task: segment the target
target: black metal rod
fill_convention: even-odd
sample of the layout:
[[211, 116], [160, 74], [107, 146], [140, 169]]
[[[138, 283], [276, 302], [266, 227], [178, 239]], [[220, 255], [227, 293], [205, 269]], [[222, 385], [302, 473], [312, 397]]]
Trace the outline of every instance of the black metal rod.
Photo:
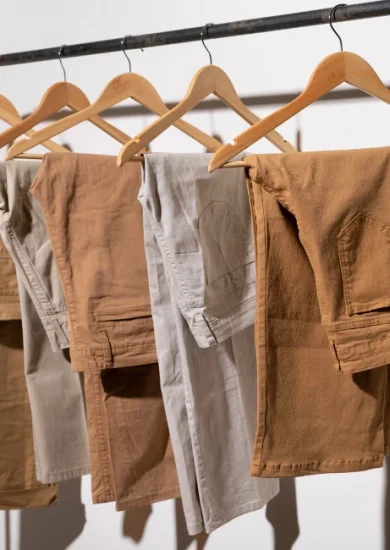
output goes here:
[[[212, 39], [236, 36], [327, 24], [333, 7], [322, 9], [233, 22], [211, 25], [207, 29], [207, 39]], [[127, 50], [200, 41], [200, 35], [204, 27], [194, 27], [190, 28], [128, 37], [125, 46]], [[390, 0], [356, 4], [337, 8], [335, 15], [335, 21], [342, 22], [390, 15]], [[71, 45], [66, 45], [61, 52], [61, 58], [67, 58], [121, 51], [123, 37], [114, 39]], [[0, 66], [12, 65], [57, 59], [61, 45], [49, 48], [0, 55]]]

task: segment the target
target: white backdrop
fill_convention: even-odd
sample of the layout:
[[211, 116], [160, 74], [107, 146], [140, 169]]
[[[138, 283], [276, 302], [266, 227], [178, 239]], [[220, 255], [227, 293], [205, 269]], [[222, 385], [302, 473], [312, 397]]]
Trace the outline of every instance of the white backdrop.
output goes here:
[[[170, 501], [127, 514], [116, 513], [112, 504], [95, 506], [91, 505], [89, 477], [64, 484], [60, 489], [61, 505], [54, 509], [10, 513], [8, 525], [5, 513], [0, 512], [0, 550], [132, 550], [188, 550], [227, 550], [241, 548], [252, 550], [380, 550], [390, 548], [390, 481], [384, 469], [356, 474], [325, 475], [284, 481], [280, 495], [265, 511], [253, 513], [232, 522], [211, 535], [194, 540], [187, 537], [181, 504]], [[15, 0], [1, 3], [0, 53], [118, 37], [127, 34], [138, 34], [325, 7], [323, 0], [241, 0], [237, 2], [222, 0], [171, 0], [167, 3], [156, 0], [69, 0], [62, 2], [50, 0]], [[320, 27], [209, 41], [214, 62], [226, 70], [242, 97], [255, 96], [262, 105], [252, 107], [261, 117], [277, 108], [275, 95], [298, 92], [304, 87], [313, 68], [326, 55], [338, 49], [338, 42], [328, 26]], [[390, 109], [378, 101], [370, 99], [358, 100], [343, 99], [317, 103], [279, 129], [288, 140], [295, 142], [300, 129], [302, 149], [333, 149], [389, 145]], [[151, 80], [165, 101], [178, 101], [184, 94], [190, 80], [197, 69], [209, 61], [201, 42], [129, 52], [134, 70]], [[23, 115], [34, 109], [45, 90], [54, 82], [63, 79], [58, 60], [41, 63], [0, 68], [0, 92], [11, 100]], [[390, 41], [390, 17], [337, 25], [346, 49], [361, 54], [372, 64], [384, 81], [390, 84], [390, 64], [388, 56]], [[64, 60], [68, 80], [80, 86], [91, 100], [95, 99], [110, 79], [129, 68], [121, 52], [111, 54]], [[65, 132], [59, 139], [79, 152], [116, 154], [120, 145], [88, 123]], [[217, 133], [227, 142], [246, 126], [235, 114], [223, 109], [213, 111], [201, 110], [187, 116], [189, 120], [209, 133]], [[201, 147], [173, 128], [152, 143], [152, 150], [179, 151], [202, 151]], [[126, 116], [111, 118], [113, 122], [133, 136], [154, 117], [136, 114], [129, 109]], [[265, 141], [250, 149], [254, 151], [273, 151], [272, 146]]]

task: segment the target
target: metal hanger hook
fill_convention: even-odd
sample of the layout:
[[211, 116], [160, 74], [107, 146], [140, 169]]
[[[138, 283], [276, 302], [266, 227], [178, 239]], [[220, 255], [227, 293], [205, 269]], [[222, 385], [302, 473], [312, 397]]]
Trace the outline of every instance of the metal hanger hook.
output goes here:
[[331, 11], [329, 15], [329, 23], [331, 28], [334, 33], [338, 38], [340, 43], [340, 49], [342, 53], [343, 51], [343, 43], [341, 37], [338, 32], [334, 29], [333, 23], [335, 20], [335, 15], [338, 8], [347, 6], [347, 4], [337, 4]]
[[[125, 56], [128, 62], [129, 68], [129, 73], [132, 73], [132, 68], [131, 61], [127, 53], [126, 54], [126, 49], [127, 39], [133, 35], [127, 35], [122, 39], [121, 44], [123, 53]], [[140, 48], [143, 53], [144, 49], [142, 48]]]
[[208, 31], [208, 27], [212, 26], [214, 24], [210, 23], [207, 23], [203, 28], [201, 32], [201, 41], [209, 56], [209, 61], [211, 66], [213, 64], [212, 55], [210, 51], [204, 41], [204, 36], [205, 34], [207, 38]]
[[62, 45], [59, 50], [58, 55], [59, 60], [63, 73], [64, 78], [64, 82], [66, 82], [67, 81], [66, 72], [65, 68], [62, 61], [61, 56], [63, 52], [65, 45]]

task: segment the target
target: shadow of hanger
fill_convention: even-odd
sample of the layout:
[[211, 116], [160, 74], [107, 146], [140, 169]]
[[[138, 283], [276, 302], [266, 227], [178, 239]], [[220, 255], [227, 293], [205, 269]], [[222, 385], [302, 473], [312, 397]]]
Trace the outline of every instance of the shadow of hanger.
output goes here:
[[385, 550], [390, 550], [390, 457], [385, 455], [385, 486], [383, 518], [384, 534], [383, 541], [384, 539], [383, 548]]
[[122, 533], [125, 538], [129, 538], [136, 543], [139, 544], [142, 540], [146, 527], [148, 520], [152, 513], [152, 506], [149, 505], [145, 507], [129, 510], [124, 513], [123, 520]]
[[280, 491], [278, 495], [267, 504], [266, 511], [266, 517], [273, 527], [274, 531], [274, 550], [291, 550], [294, 544], [298, 538], [300, 533], [297, 508], [296, 487], [296, 483], [294, 478], [284, 478], [280, 480]]
[[21, 511], [20, 522], [20, 543], [19, 550], [32, 550], [32, 548], [42, 550], [65, 550], [70, 546], [73, 541], [77, 539], [82, 532], [86, 523], [85, 508], [81, 501], [81, 479], [79, 478], [64, 482], [59, 484], [59, 495], [60, 505], [55, 507], [26, 510]]
[[196, 543], [195, 550], [202, 550], [205, 548], [209, 535], [203, 532], [195, 537], [188, 534], [182, 503], [181, 499], [175, 499], [175, 512], [176, 534], [176, 550], [187, 550], [195, 539]]

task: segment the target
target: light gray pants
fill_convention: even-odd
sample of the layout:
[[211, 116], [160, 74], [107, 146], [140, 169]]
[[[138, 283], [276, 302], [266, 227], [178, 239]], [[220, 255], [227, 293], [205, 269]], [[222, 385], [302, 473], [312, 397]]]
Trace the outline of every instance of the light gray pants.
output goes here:
[[[209, 532], [240, 515], [260, 508], [279, 492], [278, 480], [258, 479], [249, 477], [249, 467], [256, 425], [256, 362], [254, 340], [254, 295], [251, 287], [253, 256], [251, 241], [249, 211], [242, 198], [242, 192], [246, 194], [245, 181], [239, 171], [236, 188], [228, 185], [224, 195], [222, 185], [213, 185], [208, 181], [207, 166], [210, 155], [150, 155], [146, 157], [145, 180], [139, 195], [144, 211], [144, 231], [153, 318], [163, 397], [175, 456], [188, 531], [192, 536], [204, 529]], [[231, 228], [225, 214], [236, 210], [240, 199], [242, 203], [242, 220], [237, 219], [241, 228], [248, 227], [240, 235], [241, 248], [235, 249], [235, 242], [225, 241], [236, 225]], [[211, 204], [211, 211], [223, 212], [223, 219], [209, 215], [203, 227], [201, 240], [196, 234], [197, 209], [202, 203], [202, 211]], [[207, 242], [221, 254], [207, 254], [207, 271], [217, 275], [213, 280], [214, 285], [206, 283], [204, 257], [201, 241]], [[226, 253], [231, 264], [223, 266]], [[221, 311], [221, 323], [217, 319], [216, 311]], [[219, 172], [220, 184], [225, 172]], [[210, 321], [214, 321], [214, 330], [210, 330]], [[232, 285], [236, 273], [238, 284]], [[229, 267], [234, 275], [229, 278]], [[204, 345], [198, 346], [197, 339]]]
[[72, 372], [69, 358], [66, 322], [66, 307], [60, 282], [53, 258], [51, 247], [43, 214], [38, 202], [29, 191], [40, 166], [40, 161], [18, 160], [0, 164], [0, 233], [15, 264], [21, 305], [26, 380], [30, 400], [33, 428], [37, 478], [44, 483], [54, 483], [89, 473], [88, 439], [81, 382], [78, 373]]

